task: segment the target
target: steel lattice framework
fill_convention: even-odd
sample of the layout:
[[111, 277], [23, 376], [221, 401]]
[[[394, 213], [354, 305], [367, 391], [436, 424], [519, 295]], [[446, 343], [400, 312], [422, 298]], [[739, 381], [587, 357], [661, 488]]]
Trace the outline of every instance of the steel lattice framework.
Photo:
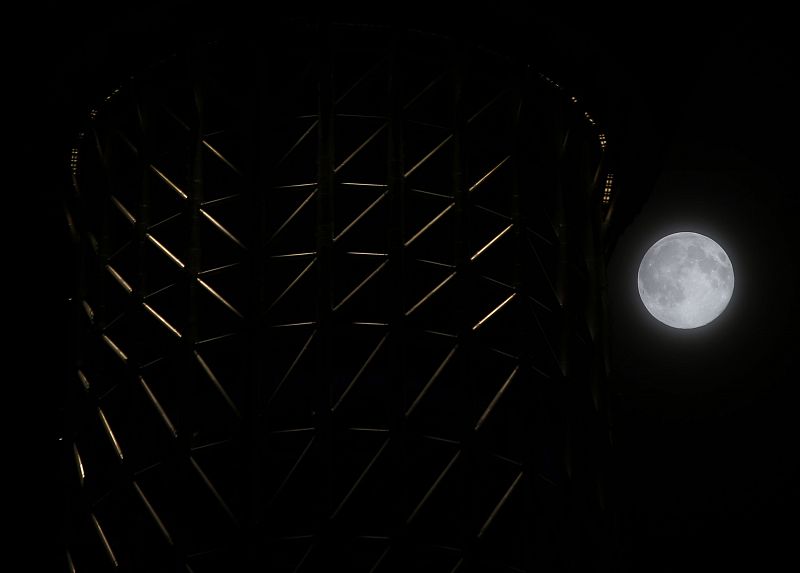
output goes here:
[[71, 207], [80, 251], [75, 317], [75, 375], [69, 409], [70, 504], [66, 536], [68, 566], [75, 571], [409, 571], [557, 571], [598, 568], [609, 519], [604, 504], [603, 466], [608, 437], [602, 395], [604, 371], [601, 235], [610, 193], [604, 133], [557, 84], [506, 58], [448, 38], [374, 28], [333, 25], [321, 30], [294, 29], [258, 42], [242, 39], [174, 56], [131, 79], [95, 110], [73, 154], [74, 194]]

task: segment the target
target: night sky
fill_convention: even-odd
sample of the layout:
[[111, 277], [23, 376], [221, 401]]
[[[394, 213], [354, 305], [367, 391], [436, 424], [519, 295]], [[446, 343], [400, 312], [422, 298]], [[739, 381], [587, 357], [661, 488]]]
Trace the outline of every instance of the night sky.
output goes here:
[[[500, 9], [490, 14], [473, 14], [462, 18], [426, 17], [405, 9], [395, 17], [414, 28], [476, 35], [487, 46], [519, 55], [588, 101], [598, 122], [606, 127], [617, 173], [616, 237], [608, 270], [613, 372], [609, 390], [615, 436], [615, 497], [621, 516], [621, 563], [624, 571], [715, 571], [740, 563], [762, 570], [797, 568], [800, 501], [798, 386], [800, 301], [800, 189], [797, 182], [800, 82], [794, 33], [785, 14], [720, 13], [708, 16], [647, 10], [619, 15], [536, 9], [526, 17]], [[112, 12], [64, 5], [44, 9], [54, 15], [33, 26], [38, 43], [26, 49], [21, 68], [31, 120], [22, 147], [41, 184], [32, 189], [26, 209], [43, 214], [45, 223], [30, 241], [32, 275], [43, 290], [36, 290], [38, 320], [59, 325], [49, 337], [65, 336], [66, 244], [58, 198], [68, 178], [67, 159], [71, 140], [87, 109], [130, 73], [189, 36], [185, 5], [157, 11], [142, 3]], [[683, 230], [706, 234], [725, 248], [733, 263], [737, 282], [731, 303], [720, 318], [698, 330], [678, 331], [654, 321], [638, 299], [635, 270], [648, 247], [664, 235]], [[225, 16], [201, 18], [199, 27], [222, 34], [253, 18], [231, 9]], [[59, 366], [39, 365], [35, 375], [58, 380]], [[355, 20], [387, 22], [389, 18], [361, 16]], [[57, 411], [57, 392], [50, 406]], [[48, 272], [38, 262], [48, 260]]]
[[[793, 109], [798, 97], [798, 61], [791, 56], [792, 36], [774, 20], [744, 15], [718, 32], [709, 27], [704, 30], [718, 40], [694, 44], [700, 68], [676, 103], [679, 107], [652, 191], [620, 238], [609, 267], [609, 275], [620, 466], [619, 487], [626, 500], [634, 561], [661, 562], [667, 571], [714, 570], [736, 566], [762, 570], [793, 569], [800, 559], [795, 552], [799, 529], [796, 518], [800, 503], [797, 438], [800, 434], [800, 420], [795, 411], [800, 350], [798, 335], [800, 268], [797, 222], [799, 203], [796, 173], [798, 121]], [[653, 320], [638, 301], [635, 273], [644, 251], [663, 235], [682, 230], [704, 233], [719, 242], [731, 258], [736, 276], [735, 292], [727, 310], [707, 327], [688, 331], [674, 330]], [[680, 74], [670, 73], [664, 81], [681, 82]]]

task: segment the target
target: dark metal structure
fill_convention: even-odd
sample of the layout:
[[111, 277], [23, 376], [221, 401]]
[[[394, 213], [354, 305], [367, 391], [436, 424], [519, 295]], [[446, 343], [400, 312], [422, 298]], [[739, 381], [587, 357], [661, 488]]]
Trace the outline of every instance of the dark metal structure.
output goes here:
[[65, 527], [67, 571], [433, 571], [591, 571], [608, 566], [612, 518], [605, 501], [604, 464], [609, 439], [602, 391], [605, 372], [602, 235], [612, 196], [605, 137], [577, 100], [527, 66], [456, 39], [378, 28], [332, 25], [319, 29], [299, 28], [192, 49], [131, 78], [95, 110], [73, 153], [74, 194], [70, 209], [79, 251], [74, 320], [74, 367], [67, 421], [69, 504]]

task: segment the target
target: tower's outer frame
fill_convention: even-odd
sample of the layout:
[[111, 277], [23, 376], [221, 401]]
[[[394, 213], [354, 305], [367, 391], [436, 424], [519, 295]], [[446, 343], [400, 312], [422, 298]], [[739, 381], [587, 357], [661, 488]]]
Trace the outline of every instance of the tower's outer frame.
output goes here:
[[241, 39], [175, 56], [130, 79], [93, 112], [73, 154], [74, 193], [69, 210], [78, 236], [74, 324], [74, 379], [69, 381], [67, 560], [78, 571], [233, 571], [261, 567], [271, 571], [452, 571], [587, 570], [607, 562], [601, 550], [611, 520], [605, 507], [603, 468], [608, 436], [602, 386], [605, 374], [602, 234], [609, 198], [606, 138], [578, 102], [552, 81], [509, 59], [448, 38], [376, 28], [333, 25], [324, 28], [275, 31], [268, 41]]

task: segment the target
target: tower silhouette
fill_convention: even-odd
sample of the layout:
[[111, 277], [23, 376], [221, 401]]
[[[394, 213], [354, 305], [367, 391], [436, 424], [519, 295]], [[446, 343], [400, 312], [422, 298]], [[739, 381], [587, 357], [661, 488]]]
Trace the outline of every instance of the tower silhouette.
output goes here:
[[66, 568], [75, 571], [409, 571], [598, 571], [609, 563], [612, 513], [606, 502], [604, 468], [609, 445], [603, 390], [606, 367], [602, 250], [612, 191], [605, 136], [577, 99], [521, 62], [476, 46], [468, 40], [386, 28], [337, 24], [316, 27], [295, 23], [262, 35], [205, 44], [167, 58], [128, 80], [92, 112], [71, 156], [74, 184], [69, 209], [76, 231], [73, 379], [68, 381]]

